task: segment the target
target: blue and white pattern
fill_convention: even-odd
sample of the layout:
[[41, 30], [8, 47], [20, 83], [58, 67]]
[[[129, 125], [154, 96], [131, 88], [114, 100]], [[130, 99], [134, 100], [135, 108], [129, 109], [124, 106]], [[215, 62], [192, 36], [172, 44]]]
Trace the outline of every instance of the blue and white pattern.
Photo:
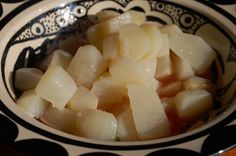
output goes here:
[[[42, 155], [47, 156], [51, 155], [64, 156], [68, 156], [69, 152], [63, 143], [73, 145], [94, 149], [87, 153], [82, 154], [78, 153], [78, 155], [85, 156], [97, 156], [101, 155], [114, 156], [122, 155], [122, 151], [126, 151], [152, 149], [152, 151], [147, 153], [146, 156], [163, 155], [194, 155], [200, 155], [198, 154], [208, 155], [236, 143], [235, 126], [222, 126], [227, 124], [236, 118], [236, 112], [232, 113], [223, 121], [207, 130], [193, 136], [161, 144], [149, 144], [137, 146], [135, 145], [122, 147], [109, 145], [97, 145], [66, 138], [46, 131], [28, 123], [16, 115], [1, 101], [0, 104], [0, 123], [5, 126], [0, 126], [0, 153], [6, 153], [6, 155], [36, 155], [34, 156]], [[12, 68], [15, 70], [22, 67], [26, 55], [34, 58], [43, 57], [49, 53], [61, 43], [68, 39], [84, 32], [89, 25], [93, 24], [94, 19], [86, 16], [89, 11], [99, 3], [105, 3], [105, 1], [93, 0], [87, 0], [83, 1], [76, 1], [69, 3], [65, 6], [55, 8], [43, 13], [27, 23], [11, 37], [4, 51], [4, 56], [1, 61], [1, 68], [6, 69], [4, 62], [12, 52], [11, 49], [15, 49], [18, 44], [27, 45], [15, 52], [18, 58]], [[149, 0], [150, 11], [148, 12], [140, 6], [130, 7], [129, 9], [143, 11], [147, 13], [147, 19], [153, 22], [158, 22], [161, 24], [174, 23], [180, 26], [183, 31], [188, 33], [199, 34], [207, 28], [213, 28], [230, 42], [228, 52], [223, 56], [219, 56], [218, 61], [222, 60], [227, 62], [236, 63], [236, 45], [233, 39], [225, 31], [221, 29], [210, 19], [195, 11], [181, 5], [165, 0]], [[0, 30], [20, 12], [39, 2], [40, 1], [16, 0], [9, 2], [6, 0], [0, 0]], [[200, 136], [204, 136], [217, 127], [222, 127], [215, 131], [206, 138], [201, 147], [201, 151], [197, 152], [191, 149], [177, 148], [168, 148], [160, 150], [157, 147], [163, 147], [167, 145], [174, 145], [189, 141]], [[56, 141], [49, 141], [44, 139], [32, 138], [17, 140], [18, 134], [19, 136], [23, 126], [26, 131], [31, 131]], [[211, 8], [216, 7], [213, 3], [235, 7], [236, 2], [233, 0], [229, 0], [223, 4], [221, 0], [208, 0], [200, 2]], [[236, 72], [227, 82], [223, 88], [219, 89], [219, 96], [222, 96], [231, 89], [230, 87], [236, 80]], [[120, 8], [117, 12], [124, 12], [129, 5], [134, 2], [130, 0], [115, 0], [115, 4]], [[4, 3], [20, 4], [8, 14], [4, 14]], [[7, 78], [5, 78], [5, 87], [12, 99], [15, 99], [17, 91], [13, 90], [14, 95], [10, 92], [11, 88], [7, 84]], [[233, 91], [231, 97], [224, 102], [229, 104], [236, 99], [236, 91]], [[31, 41], [39, 39], [44, 39], [40, 45], [30, 45]], [[152, 10], [166, 17], [164, 19], [157, 15], [149, 14]], [[233, 23], [236, 23], [236, 17], [230, 13], [229, 18]], [[219, 67], [224, 70], [224, 63]], [[217, 7], [223, 14], [225, 11]], [[103, 9], [113, 9], [105, 6]], [[32, 65], [29, 61], [27, 67]], [[218, 141], [221, 144], [213, 144]], [[65, 12], [68, 16], [65, 18]], [[4, 76], [5, 72], [1, 74]], [[116, 152], [111, 152], [113, 150]]]

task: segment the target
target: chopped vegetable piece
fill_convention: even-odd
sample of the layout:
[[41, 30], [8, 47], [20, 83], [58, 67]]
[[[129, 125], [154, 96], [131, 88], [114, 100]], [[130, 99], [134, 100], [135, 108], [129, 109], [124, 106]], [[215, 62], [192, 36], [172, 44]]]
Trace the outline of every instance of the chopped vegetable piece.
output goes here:
[[51, 106], [49, 107], [48, 107], [44, 114], [41, 118], [41, 122], [42, 121], [46, 124], [54, 128], [62, 131], [65, 132], [73, 134], [75, 132], [76, 128], [76, 113], [67, 109], [64, 109], [60, 110]]
[[56, 50], [41, 63], [42, 68], [45, 70], [50, 66], [60, 66], [65, 70], [66, 70], [69, 64], [73, 57], [71, 54], [63, 50], [57, 49], [59, 50]]
[[173, 59], [174, 70], [175, 68], [175, 73], [178, 79], [180, 80], [184, 80], [190, 77], [194, 76], [194, 70], [193, 70], [191, 65], [189, 61], [187, 59], [183, 59], [173, 53], [170, 54], [172, 54], [171, 57], [172, 61]]
[[139, 139], [138, 136], [135, 126], [133, 117], [132, 112], [130, 107], [127, 108], [120, 114], [116, 117], [117, 121], [117, 126], [118, 124], [117, 131], [117, 136], [121, 139], [119, 140], [126, 141], [134, 141]]
[[113, 114], [105, 112], [105, 111], [98, 110], [94, 110], [90, 109], [92, 110], [86, 110], [86, 112], [84, 113], [78, 113], [77, 116], [76, 125], [77, 127], [76, 134], [83, 137], [101, 140], [108, 140], [113, 141], [116, 136], [117, 127], [117, 123], [116, 119]]
[[124, 58], [118, 59], [113, 61], [109, 67], [109, 70], [114, 80], [119, 82], [124, 85], [131, 84], [142, 84], [146, 86], [153, 87], [151, 88], [157, 89], [159, 83], [158, 82], [154, 77], [150, 76], [138, 62], [129, 58], [122, 57]]
[[119, 104], [125, 102], [127, 95], [127, 90], [125, 86], [121, 84], [116, 81], [110, 76], [106, 76], [96, 80], [93, 84], [91, 91], [92, 92], [98, 97], [99, 101], [98, 108], [104, 110], [114, 107]]
[[120, 51], [119, 38], [118, 34], [112, 34], [104, 38], [103, 43], [103, 57], [108, 60], [113, 59], [120, 57]]
[[83, 109], [84, 108], [98, 109], [97, 108], [98, 102], [98, 98], [95, 94], [85, 87], [81, 86], [79, 86], [76, 92], [70, 100], [67, 105], [68, 110], [69, 109], [77, 112]]
[[68, 102], [72, 97], [76, 91], [77, 90], [77, 86], [73, 79], [71, 77], [62, 67], [58, 66], [51, 66], [53, 67], [49, 67], [39, 82], [35, 89], [36, 93], [41, 97], [46, 100], [52, 103], [53, 107], [55, 107], [61, 110], [64, 109], [64, 108]]
[[18, 69], [15, 73], [15, 79], [14, 83], [16, 88], [22, 91], [25, 91], [30, 89], [34, 89], [37, 85], [43, 75], [43, 72], [40, 70], [36, 68], [20, 68], [22, 69]]
[[119, 13], [111, 10], [104, 10], [102, 11], [97, 13], [96, 15], [99, 21], [100, 22], [104, 22], [115, 17], [119, 16]]
[[20, 97], [16, 102], [19, 107], [20, 108], [27, 114], [32, 117], [39, 118], [43, 115], [46, 109], [49, 105], [49, 102], [48, 102], [37, 95], [34, 90], [28, 90], [24, 92], [23, 93]]
[[173, 64], [169, 55], [165, 56], [164, 56], [157, 59], [157, 65], [156, 72], [155, 76], [157, 80], [167, 81], [168, 80], [172, 78], [174, 73], [174, 71]]
[[89, 28], [86, 33], [89, 41], [90, 43], [95, 45], [106, 36], [110, 34], [116, 33], [119, 32], [120, 27], [121, 27], [124, 25], [132, 23], [139, 25], [143, 24], [146, 20], [146, 17], [144, 13], [139, 12], [131, 10], [129, 11], [124, 13], [120, 15], [110, 19], [104, 22], [102, 22], [90, 27]]
[[170, 129], [170, 124], [166, 115], [162, 104], [159, 97], [156, 93], [156, 91], [149, 87], [148, 87], [141, 85], [137, 85], [129, 84], [131, 85], [127, 85], [131, 108], [133, 115], [135, 126], [138, 134], [141, 139], [151, 139], [165, 137], [169, 135]]
[[175, 96], [175, 100], [177, 111], [180, 117], [185, 120], [187, 121], [191, 121], [195, 119], [201, 115], [208, 112], [209, 110], [213, 108], [213, 102], [212, 97], [210, 93], [204, 90], [198, 89], [194, 89], [190, 90], [185, 90], [180, 92]]
[[120, 47], [120, 52], [122, 56], [132, 58], [130, 59], [138, 60], [142, 59], [151, 49], [150, 39], [143, 29], [141, 29], [138, 25], [132, 24], [129, 24], [122, 26], [119, 31]]
[[157, 26], [153, 24], [145, 24], [141, 26], [142, 28], [147, 34], [150, 40], [151, 48], [152, 49], [148, 52], [146, 57], [151, 58], [155, 58], [159, 55], [163, 42], [163, 37], [161, 32]]
[[197, 73], [201, 73], [205, 71], [212, 63], [216, 57], [216, 52], [200, 37], [195, 35], [183, 33], [178, 33], [177, 35], [169, 38], [170, 40], [170, 47], [173, 52], [181, 58], [184, 59], [188, 60], [192, 67]]
[[77, 52], [73, 58], [67, 70], [69, 74], [70, 74], [77, 84], [78, 86], [81, 85], [82, 85], [88, 88], [91, 88], [93, 81], [100, 75], [107, 70], [107, 65], [108, 65], [106, 61], [97, 49], [97, 48], [92, 45], [87, 45], [79, 48]]

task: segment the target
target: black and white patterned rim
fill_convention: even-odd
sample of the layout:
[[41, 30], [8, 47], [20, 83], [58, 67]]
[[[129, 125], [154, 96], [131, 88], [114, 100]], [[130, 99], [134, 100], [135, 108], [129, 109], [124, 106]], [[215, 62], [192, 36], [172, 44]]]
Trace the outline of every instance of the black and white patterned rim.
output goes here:
[[228, 1], [224, 0], [225, 1], [221, 0], [208, 0], [213, 3], [225, 5], [236, 4], [236, 1], [234, 0], [226, 0]]
[[[12, 119], [15, 121], [28, 129], [35, 131], [35, 132], [62, 142], [75, 145], [99, 149], [120, 150], [135, 150], [150, 149], [172, 145], [180, 143], [194, 139], [204, 135], [217, 128], [220, 126], [228, 124], [231, 121], [236, 118], [236, 112], [233, 113], [223, 120], [212, 127], [194, 135], [176, 140], [168, 142], [166, 142], [158, 144], [138, 145], [132, 146], [122, 146], [104, 145], [92, 144], [75, 140], [70, 139], [51, 133], [34, 126], [23, 120], [16, 115], [12, 112], [1, 102], [0, 103], [0, 110], [1, 110]], [[16, 15], [20, 12], [37, 3], [41, 1], [40, 0], [36, 0], [34, 1], [28, 1], [24, 3], [18, 7], [0, 21], [0, 30]], [[236, 22], [235, 17], [229, 14], [225, 11], [218, 7], [208, 1], [206, 1], [196, 0], [200, 3], [202, 3], [207, 6], [216, 10], [227, 18], [233, 23], [236, 24]], [[184, 19], [188, 18], [190, 21], [195, 19], [188, 14], [183, 14], [182, 17]], [[0, 17], [3, 11], [1, 4], [1, 2], [6, 2], [6, 1], [1, 0], [3, 1], [0, 1]], [[188, 25], [185, 24], [186, 27], [190, 27], [193, 22], [189, 22]], [[18, 1], [13, 1], [15, 2], [19, 2], [20, 0]], [[214, 1], [217, 2], [216, 0]]]

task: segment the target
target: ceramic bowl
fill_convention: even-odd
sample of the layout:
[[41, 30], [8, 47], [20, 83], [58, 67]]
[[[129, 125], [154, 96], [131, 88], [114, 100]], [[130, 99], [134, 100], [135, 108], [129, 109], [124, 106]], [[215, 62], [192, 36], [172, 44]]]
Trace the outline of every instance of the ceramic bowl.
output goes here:
[[[236, 130], [234, 124], [236, 105], [236, 33], [235, 18], [231, 15], [209, 2], [201, 1], [188, 1], [176, 0], [172, 1], [160, 0], [151, 0], [147, 1], [141, 0], [83, 0], [79, 1], [75, 0], [55, 0], [53, 1], [29, 1], [23, 4], [6, 17], [1, 22], [0, 42], [1, 74], [0, 82], [1, 96], [0, 111], [1, 109], [0, 120], [5, 124], [0, 136], [0, 142], [4, 143], [16, 152], [25, 153], [48, 155], [53, 152], [56, 156], [63, 155], [109, 155], [113, 156], [120, 155], [189, 155], [210, 154], [228, 146], [235, 143], [235, 133], [231, 133]], [[121, 13], [131, 9], [145, 13], [148, 21], [163, 25], [172, 23], [176, 24], [185, 32], [198, 35], [205, 39], [217, 52], [217, 73], [215, 76], [215, 83], [221, 80], [222, 84], [217, 91], [217, 97], [220, 108], [215, 111], [215, 117], [207, 123], [196, 129], [179, 135], [166, 138], [147, 141], [127, 142], [110, 142], [87, 139], [68, 134], [49, 127], [42, 123], [28, 116], [18, 108], [15, 101], [18, 95], [13, 85], [14, 71], [25, 66], [29, 66], [33, 63], [36, 56], [43, 56], [54, 49], [59, 48], [69, 51], [76, 51], [79, 45], [76, 42], [80, 36], [96, 19], [91, 18], [91, 16], [102, 10], [112, 10]], [[215, 139], [221, 133], [222, 139]], [[218, 142], [219, 148], [214, 142]]]

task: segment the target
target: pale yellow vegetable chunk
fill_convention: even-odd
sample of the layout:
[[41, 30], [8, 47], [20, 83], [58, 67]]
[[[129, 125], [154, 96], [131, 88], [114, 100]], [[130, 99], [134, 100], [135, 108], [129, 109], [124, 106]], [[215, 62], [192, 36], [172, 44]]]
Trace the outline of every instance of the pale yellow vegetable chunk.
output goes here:
[[194, 70], [198, 73], [203, 73], [212, 63], [216, 57], [216, 53], [201, 37], [191, 34], [181, 33], [176, 34], [178, 35], [169, 38], [170, 42], [170, 47], [172, 51], [182, 59], [188, 60]]
[[187, 59], [183, 59], [178, 56], [174, 54], [173, 54], [171, 58], [172, 58], [173, 64], [174, 64], [175, 72], [176, 75], [179, 80], [186, 80], [186, 79], [191, 77], [194, 76], [194, 71], [190, 63]]
[[20, 108], [27, 114], [32, 117], [39, 118], [43, 115], [46, 109], [49, 105], [49, 102], [48, 102], [37, 95], [34, 90], [28, 90], [24, 92], [23, 93], [20, 97], [16, 102], [19, 107]]
[[157, 89], [159, 84], [159, 83], [154, 77], [149, 74], [145, 70], [138, 62], [128, 58], [123, 57], [119, 59], [113, 61], [109, 67], [109, 70], [111, 74], [113, 79], [124, 85], [131, 84], [142, 84], [146, 86], [153, 87], [151, 88]]
[[43, 61], [41, 65], [44, 70], [45, 70], [50, 66], [60, 66], [64, 69], [66, 69], [68, 66], [73, 57], [71, 54], [63, 50], [57, 49], [59, 50], [56, 50], [48, 57]]
[[86, 32], [89, 42], [96, 45], [101, 40], [107, 35], [119, 32], [120, 27], [127, 24], [133, 23], [139, 25], [143, 24], [146, 20], [146, 17], [144, 13], [139, 12], [131, 10], [132, 11], [128, 11], [120, 15], [110, 19], [104, 22], [96, 24], [96, 25], [89, 27], [89, 28]]
[[15, 79], [14, 83], [16, 88], [22, 91], [25, 91], [30, 89], [34, 89], [37, 85], [43, 75], [43, 72], [40, 70], [36, 68], [20, 68], [22, 69], [18, 69], [15, 73]]
[[99, 22], [104, 22], [115, 17], [119, 16], [120, 14], [117, 12], [110, 10], [104, 10], [99, 12], [96, 14], [96, 15], [98, 19]]
[[181, 91], [183, 87], [182, 86], [182, 82], [180, 81], [176, 81], [166, 84], [161, 84], [159, 88], [159, 96], [164, 97], [169, 97], [174, 96], [179, 92]]
[[118, 34], [112, 34], [104, 38], [103, 43], [103, 57], [108, 60], [118, 58], [120, 55], [120, 51], [119, 36]]
[[183, 85], [184, 89], [202, 89], [206, 90], [211, 93], [214, 94], [215, 90], [215, 87], [213, 83], [209, 80], [201, 77], [196, 76], [192, 76], [194, 77], [191, 77], [187, 79], [183, 82]]
[[144, 31], [145, 31], [150, 39], [151, 45], [151, 49], [147, 55], [146, 57], [151, 58], [156, 58], [160, 52], [163, 42], [163, 39], [162, 34], [158, 27], [156, 25], [152, 24], [145, 24], [141, 26]]
[[187, 121], [190, 121], [195, 119], [201, 115], [205, 114], [213, 108], [213, 102], [212, 97], [210, 93], [204, 90], [198, 89], [193, 89], [189, 90], [185, 90], [178, 93], [175, 97], [175, 101], [177, 112], [181, 118]]
[[164, 56], [157, 59], [157, 65], [155, 77], [159, 80], [165, 80], [163, 81], [170, 79], [173, 75], [174, 73], [173, 64], [169, 55], [165, 56]]
[[154, 77], [156, 72], [157, 63], [157, 59], [154, 57], [152, 58], [145, 58], [141, 60], [138, 61], [138, 62], [141, 66], [146, 72], [148, 74], [152, 77]]
[[135, 60], [139, 60], [143, 58], [151, 49], [151, 43], [150, 39], [143, 29], [137, 25], [133, 24], [129, 24], [122, 26], [119, 31], [120, 47], [120, 52], [122, 56], [131, 58]]
[[[89, 43], [95, 45], [97, 48], [101, 46], [101, 42], [105, 36], [106, 35], [103, 35], [100, 29], [103, 29], [99, 27], [101, 27], [100, 25], [102, 24], [96, 24], [98, 25], [94, 25], [90, 26], [86, 32], [86, 35], [88, 39]], [[109, 35], [108, 33], [107, 35]]]
[[76, 113], [67, 109], [64, 109], [60, 110], [51, 106], [49, 107], [48, 107], [44, 114], [40, 119], [46, 124], [54, 128], [62, 131], [65, 132], [73, 134], [75, 132], [76, 128]]
[[162, 43], [159, 53], [157, 55], [158, 58], [165, 57], [163, 56], [168, 56], [170, 53], [170, 49], [169, 40], [167, 34], [164, 34], [163, 32], [162, 37], [162, 41], [163, 39]]
[[86, 110], [86, 112], [84, 113], [78, 113], [77, 116], [76, 124], [77, 128], [76, 133], [77, 134], [80, 136], [93, 139], [103, 140], [112, 141], [116, 136], [117, 127], [117, 123], [116, 119], [113, 114], [105, 112], [105, 111], [98, 110], [94, 110], [90, 109], [92, 110]]
[[107, 62], [102, 56], [95, 46], [91, 45], [87, 45], [85, 46], [81, 46], [73, 58], [67, 70], [68, 72], [73, 78], [79, 87], [80, 84], [88, 88], [91, 88], [93, 81], [100, 75], [104, 72], [106, 71], [108, 65]]
[[140, 139], [151, 139], [165, 137], [169, 135], [170, 131], [170, 124], [168, 119], [166, 115], [162, 104], [158, 95], [157, 95], [156, 91], [149, 87], [147, 87], [142, 85], [138, 85], [130, 84], [131, 85], [127, 85], [130, 104], [133, 115], [135, 126]]
[[132, 112], [130, 107], [127, 108], [120, 114], [116, 117], [117, 121], [117, 134], [119, 138], [123, 141], [134, 141], [139, 139], [138, 136], [135, 126], [133, 117]]
[[99, 101], [98, 108], [104, 110], [114, 107], [119, 104], [124, 102], [126, 100], [127, 94], [127, 90], [125, 86], [116, 81], [109, 75], [109, 76], [102, 77], [96, 80], [93, 84], [91, 91], [92, 92], [98, 97]]
[[179, 33], [184, 33], [182, 31], [177, 25], [173, 24], [167, 24], [169, 25], [165, 25], [161, 27], [160, 26], [160, 31], [163, 33], [167, 34], [168, 38], [171, 38], [175, 36]]
[[83, 109], [84, 108], [98, 109], [97, 108], [98, 102], [98, 98], [95, 94], [85, 87], [81, 86], [79, 86], [76, 92], [70, 100], [67, 105], [67, 108], [74, 111], [78, 111], [77, 112]]
[[161, 98], [161, 101], [164, 108], [165, 112], [176, 111], [175, 104], [175, 98], [173, 97], [163, 97], [165, 98]]
[[68, 102], [77, 90], [77, 86], [73, 79], [71, 77], [62, 67], [58, 66], [51, 66], [46, 71], [36, 87], [35, 90], [38, 95], [44, 99], [52, 103], [53, 107], [55, 107], [61, 110], [61, 109], [65, 109], [64, 108]]

